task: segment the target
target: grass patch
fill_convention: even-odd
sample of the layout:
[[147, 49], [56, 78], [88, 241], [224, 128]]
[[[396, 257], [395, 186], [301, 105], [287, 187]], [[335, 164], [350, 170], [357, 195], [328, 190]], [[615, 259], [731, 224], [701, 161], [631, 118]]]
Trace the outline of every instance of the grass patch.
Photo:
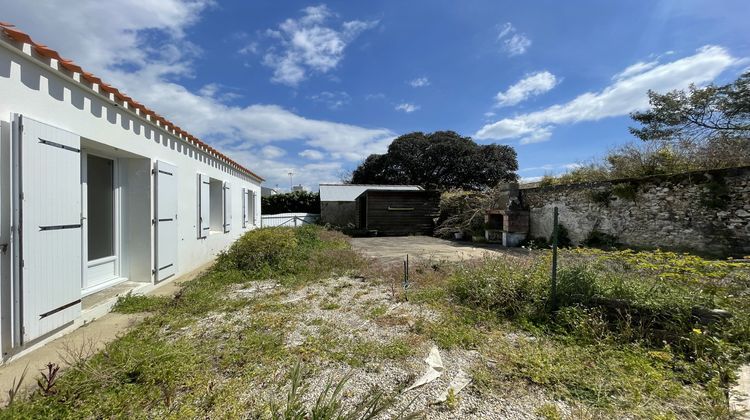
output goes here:
[[167, 296], [139, 295], [134, 295], [129, 292], [124, 296], [119, 296], [111, 311], [126, 314], [149, 312], [154, 312], [168, 305], [172, 300], [172, 298]]
[[[297, 310], [294, 305], [280, 304], [274, 295], [233, 299], [227, 298], [230, 289], [247, 288], [254, 280], [272, 278], [285, 285], [292, 286], [346, 272], [360, 266], [361, 260], [349, 247], [345, 236], [313, 226], [294, 230], [285, 228], [261, 229], [246, 233], [228, 252], [222, 255], [214, 268], [184, 285], [174, 298], [134, 295], [128, 295], [119, 299], [115, 309], [122, 313], [153, 312], [151, 316], [122, 337], [108, 344], [103, 351], [92, 355], [75, 349], [67, 357], [73, 364], [60, 374], [52, 390], [16, 396], [12, 405], [0, 411], [0, 418], [189, 418], [262, 417], [268, 414], [268, 402], [255, 395], [245, 397], [249, 389], [260, 389], [266, 384], [275, 382], [277, 374], [293, 364], [297, 355], [285, 347], [285, 337], [294, 323]], [[390, 345], [367, 350], [364, 346], [360, 357], [398, 357], [404, 346]], [[337, 399], [328, 394], [328, 402], [336, 403]]]
[[[712, 261], [689, 255], [658, 251], [644, 252], [577, 249], [561, 252], [558, 276], [558, 310], [553, 312], [550, 304], [549, 253], [540, 253], [528, 260], [497, 258], [464, 265], [449, 276], [442, 305], [444, 317], [440, 323], [425, 325], [425, 332], [443, 347], [480, 347], [483, 355], [498, 362], [491, 368], [480, 368], [475, 373], [476, 382], [500, 391], [518, 382], [539, 386], [551, 392], [554, 397], [593, 408], [600, 416], [623, 415], [654, 418], [722, 418], [730, 416], [725, 394], [738, 364], [746, 360], [750, 342], [750, 296], [746, 293], [750, 280], [750, 267], [722, 261]], [[704, 318], [702, 310], [724, 309], [733, 315], [728, 320]], [[511, 321], [505, 328], [518, 332], [503, 337], [501, 320]], [[459, 310], [450, 302], [458, 302], [463, 309]]]

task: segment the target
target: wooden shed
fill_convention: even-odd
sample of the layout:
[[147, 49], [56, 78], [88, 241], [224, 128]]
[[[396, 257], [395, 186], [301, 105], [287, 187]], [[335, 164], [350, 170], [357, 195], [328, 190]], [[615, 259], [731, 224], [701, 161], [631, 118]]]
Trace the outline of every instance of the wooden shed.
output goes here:
[[400, 190], [384, 190], [366, 190], [356, 198], [357, 224], [359, 229], [374, 233], [378, 235], [393, 236], [399, 236], [415, 234], [432, 235], [434, 228], [434, 222], [439, 214], [439, 208], [440, 192], [423, 190], [408, 191]]

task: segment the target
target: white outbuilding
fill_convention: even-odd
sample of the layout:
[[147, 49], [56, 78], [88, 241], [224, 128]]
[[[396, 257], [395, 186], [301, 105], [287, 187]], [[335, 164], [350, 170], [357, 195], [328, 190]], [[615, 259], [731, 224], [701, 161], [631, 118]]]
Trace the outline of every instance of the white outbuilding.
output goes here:
[[135, 288], [162, 283], [206, 264], [244, 232], [260, 225], [260, 185], [263, 179], [105, 82], [8, 24], [0, 24], [0, 252], [0, 347], [4, 361], [63, 332], [87, 315], [86, 297], [128, 284]]

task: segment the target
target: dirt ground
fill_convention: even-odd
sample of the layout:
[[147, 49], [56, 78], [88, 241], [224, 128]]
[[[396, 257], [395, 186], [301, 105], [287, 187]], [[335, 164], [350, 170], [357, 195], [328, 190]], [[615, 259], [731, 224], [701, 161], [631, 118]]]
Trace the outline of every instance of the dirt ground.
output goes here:
[[529, 251], [521, 248], [507, 248], [497, 244], [450, 241], [428, 236], [406, 236], [404, 237], [382, 237], [352, 238], [351, 243], [354, 249], [366, 256], [385, 262], [402, 261], [408, 253], [410, 258], [425, 260], [430, 259], [438, 261], [458, 261], [477, 258], [481, 258], [499, 254], [522, 256], [528, 255]]

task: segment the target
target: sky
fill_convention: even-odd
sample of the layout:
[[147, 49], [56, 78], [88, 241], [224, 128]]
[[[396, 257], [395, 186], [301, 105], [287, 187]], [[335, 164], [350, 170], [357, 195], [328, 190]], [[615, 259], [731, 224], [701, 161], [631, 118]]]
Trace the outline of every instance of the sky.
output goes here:
[[38, 1], [0, 0], [0, 21], [9, 22], [142, 103], [266, 178], [264, 185], [288, 190], [291, 181], [316, 191], [320, 182], [338, 182], [371, 153], [384, 153], [394, 137], [414, 131], [453, 130], [482, 144], [507, 144], [517, 149], [521, 179], [533, 180], [545, 174], [557, 174], [602, 156], [619, 145], [636, 141], [628, 131], [631, 112], [648, 108], [647, 90], [663, 92], [695, 85], [728, 83], [750, 67], [749, 2], [745, 0], [546, 1], [446, 0], [323, 1], [119, 0]]

